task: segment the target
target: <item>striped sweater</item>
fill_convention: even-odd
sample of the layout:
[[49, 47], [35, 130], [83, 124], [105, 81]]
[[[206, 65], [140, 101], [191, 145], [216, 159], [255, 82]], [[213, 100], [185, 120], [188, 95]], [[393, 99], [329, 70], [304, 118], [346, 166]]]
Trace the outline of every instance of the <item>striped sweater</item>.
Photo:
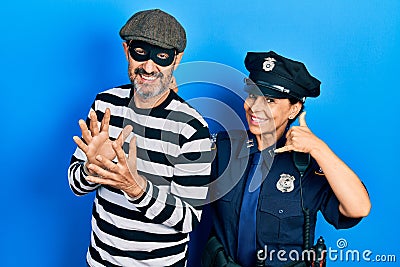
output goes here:
[[210, 138], [207, 124], [199, 113], [172, 91], [163, 103], [152, 109], [139, 109], [135, 107], [130, 84], [108, 90], [97, 95], [91, 109], [95, 111], [100, 123], [107, 107], [111, 110], [109, 134], [111, 140], [115, 140], [124, 126], [130, 123], [133, 127], [133, 133], [128, 137], [123, 146], [125, 153], [129, 152], [129, 142], [134, 134], [137, 138], [137, 172], [148, 180], [146, 191], [139, 199], [132, 199], [121, 191], [111, 187], [92, 183], [86, 180], [83, 165], [86, 159], [85, 155], [78, 147], [72, 157], [68, 172], [69, 183], [73, 192], [79, 196], [96, 191], [92, 212], [92, 225], [91, 240], [87, 255], [87, 261], [90, 266], [186, 266], [188, 235], [199, 222], [201, 215], [201, 204], [206, 199], [211, 165]]

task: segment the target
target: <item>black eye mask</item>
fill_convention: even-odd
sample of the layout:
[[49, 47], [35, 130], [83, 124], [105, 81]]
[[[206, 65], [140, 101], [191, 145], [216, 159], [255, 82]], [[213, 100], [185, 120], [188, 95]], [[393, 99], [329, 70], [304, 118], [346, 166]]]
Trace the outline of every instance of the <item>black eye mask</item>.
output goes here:
[[131, 41], [129, 44], [129, 52], [131, 56], [135, 61], [142, 62], [146, 61], [151, 59], [155, 64], [165, 67], [171, 65], [174, 60], [175, 56], [175, 49], [165, 49], [158, 46], [152, 45], [146, 42], [140, 41]]

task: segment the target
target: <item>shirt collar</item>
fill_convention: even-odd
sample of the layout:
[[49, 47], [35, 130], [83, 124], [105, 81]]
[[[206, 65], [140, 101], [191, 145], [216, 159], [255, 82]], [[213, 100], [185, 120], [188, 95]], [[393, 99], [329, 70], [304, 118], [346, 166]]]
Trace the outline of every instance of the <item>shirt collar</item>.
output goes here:
[[[247, 135], [248, 136], [244, 135], [245, 139], [241, 140], [241, 147], [238, 156], [238, 158], [242, 158], [250, 155], [257, 152], [258, 151], [257, 140], [254, 134], [253, 134], [249, 131], [247, 131]], [[289, 126], [288, 126], [282, 136], [278, 141], [277, 143], [267, 148], [262, 151], [263, 157], [263, 158], [267, 158], [275, 156], [273, 151], [277, 148], [283, 147], [285, 145], [286, 141], [286, 134], [289, 128]]]

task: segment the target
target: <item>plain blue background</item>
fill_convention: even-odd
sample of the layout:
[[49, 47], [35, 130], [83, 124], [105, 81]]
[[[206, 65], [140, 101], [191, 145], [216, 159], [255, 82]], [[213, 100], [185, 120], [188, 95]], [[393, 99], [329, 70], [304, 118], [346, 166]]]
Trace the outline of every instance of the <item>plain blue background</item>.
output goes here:
[[[164, 1], [62, 0], [52, 1], [39, 0], [35, 1], [7, 1], [1, 4], [0, 13], [1, 106], [2, 110], [1, 133], [1, 177], [0, 210], [2, 215], [0, 225], [0, 266], [85, 266], [85, 253], [89, 242], [92, 195], [79, 198], [74, 196], [68, 187], [67, 172], [70, 157], [75, 148], [72, 136], [80, 134], [77, 121], [85, 117], [97, 92], [119, 84], [127, 83], [126, 64], [118, 34], [119, 29], [134, 12], [144, 9], [160, 8], [176, 16], [187, 30], [188, 43], [183, 62], [202, 61], [221, 62], [246, 74], [243, 61], [247, 51], [274, 51], [305, 63], [312, 74], [322, 80], [321, 97], [307, 101], [307, 122], [312, 131], [328, 143], [334, 151], [358, 173], [368, 188], [373, 206], [370, 215], [353, 229], [337, 231], [320, 218], [316, 235], [323, 235], [331, 248], [336, 248], [336, 239], [345, 238], [349, 249], [362, 251], [368, 249], [376, 254], [394, 254], [400, 262], [400, 232], [397, 221], [399, 210], [399, 181], [398, 174], [399, 158], [398, 119], [400, 43], [400, 2], [396, 0], [339, 1], [270, 1], [266, 0], [240, 1]], [[329, 262], [327, 266], [396, 266], [396, 263], [337, 262]], [[201, 90], [183, 91], [183, 96], [188, 99], [203, 96]], [[217, 89], [213, 97], [219, 98]]]

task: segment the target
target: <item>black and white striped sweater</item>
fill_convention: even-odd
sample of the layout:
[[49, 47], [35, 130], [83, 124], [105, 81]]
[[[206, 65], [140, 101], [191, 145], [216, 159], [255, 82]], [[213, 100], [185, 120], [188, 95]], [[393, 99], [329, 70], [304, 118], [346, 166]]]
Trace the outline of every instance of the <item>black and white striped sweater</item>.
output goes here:
[[87, 263], [92, 266], [186, 266], [188, 234], [199, 222], [202, 213], [200, 203], [204, 203], [207, 194], [211, 165], [210, 138], [207, 124], [199, 113], [172, 91], [163, 103], [152, 109], [139, 109], [134, 106], [130, 84], [108, 90], [97, 95], [91, 109], [95, 111], [100, 122], [107, 107], [111, 110], [109, 134], [112, 140], [116, 139], [123, 127], [128, 124], [133, 125], [133, 133], [128, 137], [123, 146], [126, 154], [133, 134], [137, 137], [137, 172], [148, 179], [146, 191], [139, 199], [131, 199], [121, 191], [114, 188], [88, 182], [83, 167], [86, 157], [78, 147], [72, 157], [68, 173], [70, 187], [76, 195], [82, 195], [97, 190], [92, 212], [92, 226], [91, 241], [87, 256]]

